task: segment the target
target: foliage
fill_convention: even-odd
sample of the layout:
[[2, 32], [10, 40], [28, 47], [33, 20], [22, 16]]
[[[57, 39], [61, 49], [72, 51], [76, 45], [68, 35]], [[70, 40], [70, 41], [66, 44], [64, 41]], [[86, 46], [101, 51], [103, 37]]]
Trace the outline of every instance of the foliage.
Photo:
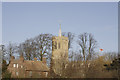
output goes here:
[[3, 74], [2, 72], [2, 77], [5, 78], [11, 78], [11, 74], [7, 69]]
[[[63, 66], [62, 69], [62, 73], [60, 77], [65, 78], [117, 78], [116, 75], [117, 75], [116, 71], [106, 71], [104, 66], [102, 65], [107, 64], [108, 64], [112, 61], [108, 59], [106, 61], [106, 55], [102, 55], [104, 56], [99, 56], [97, 57], [93, 60], [82, 61], [82, 60], [71, 61], [67, 63], [62, 65]], [[54, 75], [53, 77], [55, 77]]]
[[11, 77], [11, 73], [7, 70], [8, 65], [7, 65], [5, 60], [3, 60], [2, 67], [2, 78], [10, 78]]
[[108, 64], [104, 64], [106, 70], [111, 71], [109, 72], [116, 71], [116, 77], [120, 77], [119, 74], [120, 76], [120, 57], [118, 57], [113, 60], [112, 61], [112, 62]]

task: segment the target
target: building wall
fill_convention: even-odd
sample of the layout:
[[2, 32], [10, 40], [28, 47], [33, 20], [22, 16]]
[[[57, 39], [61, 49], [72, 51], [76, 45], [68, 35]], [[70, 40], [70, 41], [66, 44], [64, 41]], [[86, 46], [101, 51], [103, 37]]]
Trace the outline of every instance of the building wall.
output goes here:
[[36, 71], [26, 71], [25, 74], [25, 78], [46, 78], [48, 76], [48, 72], [44, 72]]
[[[23, 58], [22, 57], [18, 60], [13, 59], [15, 58], [11, 58], [10, 65], [9, 63], [8, 69], [12, 74], [11, 73], [11, 78], [43, 78], [47, 77], [48, 72], [42, 72], [38, 70], [33, 71], [31, 70], [27, 71], [26, 68], [27, 67], [29, 66], [26, 66]], [[45, 60], [44, 63], [42, 64], [45, 64]]]
[[24, 72], [25, 74], [25, 68], [23, 62], [24, 61], [20, 59], [20, 60], [11, 59], [10, 63], [8, 67], [8, 70], [12, 73], [11, 76], [13, 78], [20, 78], [18, 77], [23, 78], [25, 77]]

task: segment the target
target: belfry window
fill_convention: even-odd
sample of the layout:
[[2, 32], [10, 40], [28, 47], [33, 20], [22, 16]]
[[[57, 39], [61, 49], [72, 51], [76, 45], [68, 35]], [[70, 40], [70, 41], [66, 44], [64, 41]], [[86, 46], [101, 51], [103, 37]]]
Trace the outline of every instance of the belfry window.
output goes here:
[[60, 42], [59, 44], [59, 50], [60, 48]]
[[57, 44], [56, 40], [54, 44], [55, 48], [56, 50], [57, 48]]

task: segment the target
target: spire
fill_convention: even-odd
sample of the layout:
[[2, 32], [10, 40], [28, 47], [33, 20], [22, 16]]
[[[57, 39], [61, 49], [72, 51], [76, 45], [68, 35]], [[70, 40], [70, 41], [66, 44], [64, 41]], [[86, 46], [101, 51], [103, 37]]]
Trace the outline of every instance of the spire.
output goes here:
[[61, 38], [61, 25], [60, 23], [59, 35]]

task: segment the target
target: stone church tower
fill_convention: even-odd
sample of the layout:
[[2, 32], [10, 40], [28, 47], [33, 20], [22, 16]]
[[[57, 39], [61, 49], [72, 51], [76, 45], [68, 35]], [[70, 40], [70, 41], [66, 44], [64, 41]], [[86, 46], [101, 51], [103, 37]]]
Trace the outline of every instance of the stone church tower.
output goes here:
[[61, 31], [61, 26], [60, 24], [59, 36], [53, 36], [52, 39], [52, 61], [51, 59], [52, 65], [51, 63], [52, 67], [52, 71], [53, 70], [55, 74], [60, 75], [63, 73], [61, 72], [63, 67], [65, 67], [65, 65], [68, 61], [68, 37], [66, 37], [62, 36]]

